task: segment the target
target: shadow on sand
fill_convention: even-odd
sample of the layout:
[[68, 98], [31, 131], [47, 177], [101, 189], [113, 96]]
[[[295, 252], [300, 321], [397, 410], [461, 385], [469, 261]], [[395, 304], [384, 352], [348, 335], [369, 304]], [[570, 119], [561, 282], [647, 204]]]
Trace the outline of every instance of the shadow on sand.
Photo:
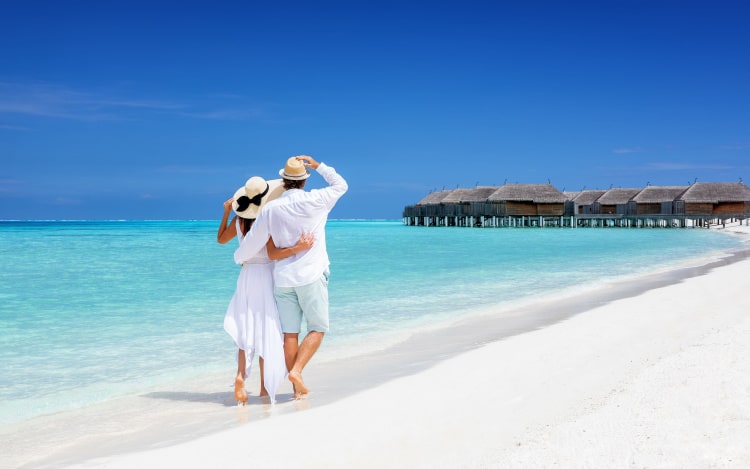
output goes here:
[[[141, 395], [142, 397], [175, 401], [202, 403], [217, 404], [224, 407], [237, 407], [238, 405], [234, 398], [233, 392], [216, 392], [208, 393], [175, 391], [163, 391], [161, 392], [152, 392]], [[264, 397], [249, 395], [247, 406], [258, 405], [270, 405], [270, 398]], [[294, 395], [291, 393], [282, 393], [276, 395], [277, 404], [294, 400]]]

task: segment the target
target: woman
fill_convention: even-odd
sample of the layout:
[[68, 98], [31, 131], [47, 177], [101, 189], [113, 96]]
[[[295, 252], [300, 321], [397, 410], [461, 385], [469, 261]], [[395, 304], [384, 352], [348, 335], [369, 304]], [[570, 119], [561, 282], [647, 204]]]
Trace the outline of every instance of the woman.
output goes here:
[[[275, 247], [270, 238], [265, 250], [243, 264], [237, 282], [237, 287], [228, 307], [224, 321], [224, 328], [233, 339], [238, 349], [234, 395], [239, 404], [245, 404], [248, 398], [245, 388], [245, 380], [249, 374], [254, 354], [258, 352], [261, 378], [260, 396], [268, 396], [274, 404], [276, 391], [287, 372], [284, 359], [282, 335], [273, 293], [272, 260], [282, 259], [310, 248], [314, 242], [310, 235], [303, 235], [295, 246], [281, 249]], [[236, 236], [240, 242], [249, 231], [264, 204], [284, 193], [281, 180], [266, 181], [258, 176], [249, 179], [244, 186], [237, 190], [233, 197], [224, 203], [224, 212], [217, 236], [217, 242], [223, 245]], [[235, 216], [228, 222], [231, 209], [235, 211]]]

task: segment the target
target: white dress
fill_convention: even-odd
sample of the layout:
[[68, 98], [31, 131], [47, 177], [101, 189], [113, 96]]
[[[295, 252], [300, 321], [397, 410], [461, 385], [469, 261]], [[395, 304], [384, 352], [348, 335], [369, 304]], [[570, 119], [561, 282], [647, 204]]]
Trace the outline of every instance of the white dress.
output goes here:
[[[253, 359], [256, 353], [264, 359], [264, 383], [270, 397], [271, 402], [275, 404], [275, 395], [281, 383], [287, 375], [283, 349], [283, 336], [273, 292], [273, 265], [264, 248], [255, 256], [243, 264], [238, 278], [235, 292], [229, 304], [224, 320], [224, 329], [232, 338], [237, 348], [244, 350], [246, 355], [246, 366], [245, 375], [249, 376]], [[241, 243], [243, 236], [237, 221], [237, 238]]]

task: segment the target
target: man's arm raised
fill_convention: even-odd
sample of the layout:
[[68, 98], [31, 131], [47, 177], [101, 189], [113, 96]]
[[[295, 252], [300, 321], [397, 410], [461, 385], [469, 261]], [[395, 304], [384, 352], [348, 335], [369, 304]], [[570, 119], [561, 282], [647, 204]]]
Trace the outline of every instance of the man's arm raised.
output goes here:
[[334, 206], [336, 202], [348, 189], [348, 185], [344, 178], [336, 172], [334, 168], [329, 166], [324, 163], [318, 162], [308, 155], [300, 155], [296, 157], [304, 162], [305, 166], [317, 171], [329, 185], [328, 187], [314, 191], [321, 197], [322, 201], [329, 210]]

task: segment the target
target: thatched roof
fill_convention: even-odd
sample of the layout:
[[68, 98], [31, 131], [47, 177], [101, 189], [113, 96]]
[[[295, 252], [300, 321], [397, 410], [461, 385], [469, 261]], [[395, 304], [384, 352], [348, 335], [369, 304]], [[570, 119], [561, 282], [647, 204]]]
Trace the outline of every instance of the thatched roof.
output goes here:
[[594, 203], [600, 197], [608, 191], [602, 190], [582, 190], [576, 198], [572, 199], [576, 204], [581, 205], [590, 205]]
[[536, 203], [565, 203], [568, 199], [564, 194], [550, 184], [505, 184], [496, 190], [493, 194], [488, 197], [488, 201], [530, 201]]
[[476, 188], [470, 189], [461, 189], [461, 188], [453, 190], [448, 196], [442, 199], [441, 203], [451, 203], [474, 202], [485, 202], [489, 196], [495, 192], [498, 188], [498, 186], [477, 186]]
[[595, 201], [602, 205], [610, 205], [625, 204], [638, 194], [643, 189], [635, 188], [617, 188], [608, 190], [603, 194]]
[[696, 182], [690, 186], [678, 199], [691, 203], [708, 203], [731, 202], [750, 202], [750, 188], [742, 182], [730, 183], [704, 183]]
[[416, 205], [425, 205], [438, 204], [453, 191], [451, 190], [441, 190], [443, 191], [433, 192], [429, 194], [419, 201]]
[[688, 189], [688, 186], [648, 186], [636, 195], [632, 200], [638, 203], [654, 203], [671, 202], [676, 199]]
[[731, 183], [705, 183], [697, 182], [690, 186], [648, 186], [644, 188], [615, 188], [608, 190], [587, 190], [563, 193], [550, 184], [506, 184], [502, 186], [479, 186], [471, 188], [436, 191], [429, 194], [415, 205], [429, 205], [445, 203], [451, 204], [468, 202], [501, 201], [527, 201], [535, 203], [562, 203], [572, 199], [577, 205], [589, 205], [597, 202], [602, 205], [610, 205], [625, 204], [632, 200], [638, 203], [658, 203], [679, 200], [692, 203], [750, 202], [750, 187], [741, 182]]

